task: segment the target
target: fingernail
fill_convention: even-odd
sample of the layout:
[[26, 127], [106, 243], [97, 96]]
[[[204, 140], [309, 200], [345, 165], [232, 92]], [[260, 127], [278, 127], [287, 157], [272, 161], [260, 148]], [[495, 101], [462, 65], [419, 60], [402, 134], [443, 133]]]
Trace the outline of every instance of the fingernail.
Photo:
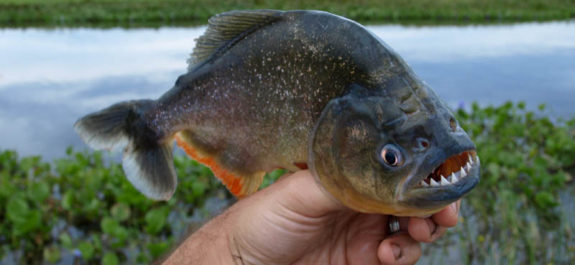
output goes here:
[[426, 219], [426, 222], [429, 228], [430, 234], [431, 235], [433, 235], [436, 231], [437, 227], [435, 223], [431, 220], [430, 219]]
[[458, 211], [459, 211], [457, 204], [458, 203], [453, 203], [451, 206], [453, 210], [453, 212], [457, 215], [458, 215]]
[[394, 244], [391, 244], [392, 251], [394, 256], [395, 260], [398, 260], [401, 256], [401, 249], [398, 245]]

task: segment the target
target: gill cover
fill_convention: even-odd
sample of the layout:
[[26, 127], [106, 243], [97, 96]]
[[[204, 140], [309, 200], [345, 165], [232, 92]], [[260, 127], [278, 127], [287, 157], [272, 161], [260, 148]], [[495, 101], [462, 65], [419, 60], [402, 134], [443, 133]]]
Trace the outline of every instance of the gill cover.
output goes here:
[[378, 151], [382, 145], [386, 144], [390, 139], [385, 133], [380, 122], [383, 116], [392, 116], [401, 117], [401, 113], [395, 112], [396, 108], [389, 108], [395, 103], [385, 97], [351, 94], [331, 100], [324, 109], [312, 133], [310, 144], [310, 169], [314, 175], [330, 193], [348, 207], [359, 211], [391, 214], [398, 211], [394, 196], [396, 188], [399, 184], [400, 178], [395, 176], [400, 172], [381, 164], [378, 160]]

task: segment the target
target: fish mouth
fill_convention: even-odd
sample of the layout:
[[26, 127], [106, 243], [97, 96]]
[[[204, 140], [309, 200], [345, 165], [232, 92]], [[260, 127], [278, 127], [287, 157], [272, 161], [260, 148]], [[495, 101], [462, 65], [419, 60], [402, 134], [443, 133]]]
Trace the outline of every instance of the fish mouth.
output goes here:
[[451, 156], [442, 163], [434, 168], [428, 175], [425, 175], [420, 178], [416, 178], [410, 181], [409, 196], [409, 204], [415, 205], [423, 208], [436, 207], [456, 200], [468, 192], [478, 183], [479, 179], [480, 160], [475, 149], [470, 149]]
[[432, 171], [427, 177], [419, 181], [419, 187], [424, 188], [447, 188], [451, 186], [459, 184], [459, 182], [466, 180], [468, 176], [472, 175], [472, 170], [480, 165], [480, 161], [479, 158], [474, 150], [468, 150], [470, 151], [465, 151], [450, 157], [443, 163]]

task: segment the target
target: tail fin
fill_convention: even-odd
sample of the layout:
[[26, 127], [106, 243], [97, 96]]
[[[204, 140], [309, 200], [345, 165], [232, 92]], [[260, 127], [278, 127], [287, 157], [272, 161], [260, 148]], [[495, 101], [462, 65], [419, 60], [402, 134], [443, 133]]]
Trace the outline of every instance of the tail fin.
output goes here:
[[143, 113], [155, 103], [151, 100], [138, 100], [118, 103], [100, 111], [87, 115], [76, 122], [74, 128], [83, 140], [92, 148], [100, 150], [104, 149], [109, 150], [120, 148], [124, 149], [123, 162], [123, 169], [130, 182], [141, 192], [148, 197], [158, 200], [168, 200], [173, 194], [177, 184], [177, 180], [173, 164], [172, 145], [172, 138], [164, 139], [148, 126], [142, 117]]

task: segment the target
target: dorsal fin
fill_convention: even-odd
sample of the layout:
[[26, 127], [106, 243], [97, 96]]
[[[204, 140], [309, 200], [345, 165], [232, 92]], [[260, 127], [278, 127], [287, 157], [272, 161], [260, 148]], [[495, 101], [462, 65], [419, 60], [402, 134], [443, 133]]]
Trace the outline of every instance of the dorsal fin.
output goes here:
[[193, 66], [208, 59], [219, 52], [226, 50], [238, 41], [249, 34], [263, 26], [268, 25], [280, 19], [279, 15], [284, 12], [273, 10], [250, 10], [248, 11], [232, 11], [219, 14], [212, 17], [208, 20], [209, 24], [204, 34], [197, 39], [196, 45], [191, 56], [188, 60], [188, 69], [191, 70]]

